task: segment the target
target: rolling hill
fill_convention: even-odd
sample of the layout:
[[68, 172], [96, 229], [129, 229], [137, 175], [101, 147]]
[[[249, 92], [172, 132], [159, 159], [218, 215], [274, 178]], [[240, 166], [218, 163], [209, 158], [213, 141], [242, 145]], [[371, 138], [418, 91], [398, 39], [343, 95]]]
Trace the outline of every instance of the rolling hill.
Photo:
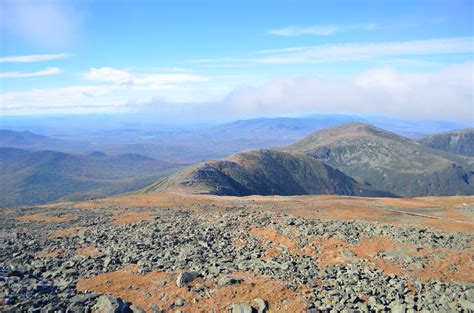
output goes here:
[[418, 141], [423, 145], [432, 148], [442, 150], [448, 152], [474, 157], [474, 127], [469, 129], [458, 130], [445, 132], [428, 136]]
[[202, 163], [179, 172], [147, 188], [146, 191], [156, 191], [173, 186], [187, 187], [198, 193], [205, 193], [219, 195], [237, 196], [258, 195], [290, 195], [323, 194], [370, 196], [391, 196], [389, 192], [381, 192], [369, 186], [361, 184], [334, 168], [303, 154], [266, 149], [260, 149], [236, 154], [226, 159]]
[[69, 151], [83, 149], [86, 144], [82, 142], [76, 141], [59, 139], [30, 132], [31, 131], [15, 131], [3, 129], [0, 129], [0, 147], [5, 147], [22, 149], [33, 150], [44, 150], [65, 151]]
[[25, 205], [35, 205], [57, 200], [72, 200], [116, 194], [138, 189], [144, 187], [172, 170], [173, 165], [135, 154], [126, 154], [115, 156], [109, 156], [99, 153], [88, 155], [77, 155], [51, 151], [38, 151], [34, 152], [13, 148], [0, 148], [0, 206]]
[[306, 154], [318, 160], [325, 162], [357, 180], [366, 182], [375, 188], [403, 196], [454, 195], [474, 195], [474, 159], [428, 148], [411, 139], [363, 123], [348, 123], [343, 125], [315, 132], [304, 139], [285, 148], [285, 150]]

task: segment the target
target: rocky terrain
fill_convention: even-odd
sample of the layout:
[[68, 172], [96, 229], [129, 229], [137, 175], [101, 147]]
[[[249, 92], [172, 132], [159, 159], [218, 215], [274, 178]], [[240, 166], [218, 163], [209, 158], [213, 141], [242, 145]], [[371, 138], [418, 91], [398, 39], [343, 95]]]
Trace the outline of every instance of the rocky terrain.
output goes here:
[[2, 311], [47, 311], [80, 312], [93, 310], [105, 312], [251, 312], [390, 311], [394, 312], [435, 311], [474, 311], [474, 226], [472, 216], [466, 214], [474, 204], [473, 198], [400, 199], [333, 197], [216, 197], [162, 193], [153, 195], [139, 195], [76, 203], [61, 203], [38, 207], [3, 209], [0, 214], [0, 300]]

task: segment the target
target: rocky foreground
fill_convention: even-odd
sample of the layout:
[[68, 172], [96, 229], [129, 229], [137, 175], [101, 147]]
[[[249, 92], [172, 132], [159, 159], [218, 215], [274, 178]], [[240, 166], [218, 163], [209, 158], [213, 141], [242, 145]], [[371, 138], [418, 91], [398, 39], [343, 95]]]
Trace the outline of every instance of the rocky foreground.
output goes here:
[[66, 205], [48, 208], [3, 209], [0, 218], [0, 307], [2, 311], [81, 312], [97, 311], [110, 312], [255, 312], [383, 311], [402, 312], [426, 311], [437, 312], [474, 312], [474, 234], [470, 232], [447, 232], [430, 228], [397, 226], [374, 222], [326, 220], [299, 217], [252, 208], [217, 209], [213, 206], [200, 211], [151, 207], [146, 209], [129, 207], [81, 208]]

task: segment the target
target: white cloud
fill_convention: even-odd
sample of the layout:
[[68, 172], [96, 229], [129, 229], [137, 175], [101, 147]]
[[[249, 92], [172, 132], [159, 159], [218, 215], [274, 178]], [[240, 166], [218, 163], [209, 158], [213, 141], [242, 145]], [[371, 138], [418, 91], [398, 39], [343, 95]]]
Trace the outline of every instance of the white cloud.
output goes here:
[[210, 59], [199, 59], [183, 61], [182, 63], [197, 64], [205, 66], [232, 66], [247, 65], [256, 63], [271, 64], [294, 64], [327, 63], [359, 61], [369, 61], [374, 62], [392, 60], [396, 58], [398, 63], [404, 59], [408, 62], [420, 61], [424, 62], [419, 58], [427, 56], [471, 56], [474, 51], [474, 37], [455, 37], [451, 38], [442, 38], [395, 42], [378, 42], [329, 44], [310, 46], [291, 47], [279, 49], [263, 50], [256, 52], [256, 56], [246, 58], [226, 57]]
[[213, 87], [157, 86], [106, 85], [94, 86], [82, 85], [69, 87], [36, 89], [18, 92], [9, 92], [0, 94], [0, 112], [5, 115], [42, 114], [62, 113], [66, 114], [77, 113], [105, 112], [110, 113], [132, 111], [141, 111], [152, 108], [158, 112], [172, 110], [174, 106], [186, 107], [189, 103], [199, 108], [199, 103], [205, 103], [222, 99], [230, 90], [226, 88]]
[[129, 72], [108, 67], [103, 67], [101, 68], [91, 68], [84, 76], [84, 78], [91, 81], [107, 82], [118, 83], [116, 84], [128, 83], [132, 81], [132, 76]]
[[49, 67], [45, 69], [40, 71], [32, 72], [0, 72], [0, 78], [24, 78], [35, 77], [44, 76], [55, 75], [61, 73], [61, 69], [54, 67]]
[[[0, 111], [4, 114], [62, 113], [95, 112], [116, 112], [134, 110], [147, 103], [153, 102], [157, 99], [169, 103], [196, 101], [196, 102], [214, 100], [218, 97], [222, 100], [224, 91], [228, 94], [229, 90], [210, 86], [195, 86], [191, 83], [207, 82], [208, 78], [200, 75], [180, 73], [161, 74], [157, 73], [147, 74], [135, 74], [124, 70], [105, 68], [92, 69], [84, 75], [85, 79], [104, 84], [95, 86], [85, 85], [55, 88], [46, 88], [15, 92], [7, 92], [0, 95]], [[10, 77], [21, 74], [9, 72]]]
[[255, 60], [256, 62], [265, 63], [310, 63], [333, 62], [365, 60], [372, 60], [385, 57], [404, 56], [418, 56], [448, 54], [470, 54], [474, 53], [474, 44], [473, 37], [459, 37], [457, 38], [448, 38], [399, 42], [365, 43], [334, 44], [300, 47], [293, 47], [281, 49], [267, 50], [260, 51], [259, 53], [266, 56]]
[[71, 54], [66, 53], [63, 53], [59, 54], [50, 54], [32, 55], [16, 56], [12, 56], [0, 57], [0, 63], [18, 63], [37, 62], [61, 59], [67, 58], [73, 55]]
[[[374, 68], [349, 78], [338, 78], [311, 76], [293, 77], [282, 77], [247, 87], [233, 88], [243, 82], [229, 83], [227, 77], [210, 77], [208, 83], [194, 84], [185, 77], [177, 76], [170, 77], [159, 74], [144, 74], [140, 75], [129, 73], [131, 78], [125, 83], [121, 83], [130, 76], [117, 74], [116, 79], [105, 81], [106, 85], [39, 89], [0, 94], [0, 111], [5, 114], [62, 113], [89, 112], [121, 112], [145, 109], [155, 113], [168, 112], [181, 112], [174, 117], [170, 113], [169, 118], [232, 118], [253, 116], [302, 114], [315, 112], [328, 113], [360, 113], [389, 115], [414, 118], [435, 118], [474, 122], [474, 84], [473, 79], [474, 63], [468, 62], [447, 66], [436, 72], [406, 72], [387, 67]], [[253, 77], [243, 77], [248, 82]]]
[[366, 24], [342, 25], [338, 26], [334, 25], [319, 25], [303, 27], [299, 26], [291, 26], [287, 27], [268, 30], [266, 34], [289, 37], [295, 37], [305, 35], [327, 36], [332, 35], [337, 33], [358, 30], [372, 30], [376, 29], [376, 24], [372, 23], [368, 23]]
[[74, 2], [69, 1], [55, 0], [27, 1], [29, 0], [3, 0], [1, 5], [2, 13], [2, 19], [0, 19], [0, 29], [11, 35], [24, 40], [28, 42], [42, 47], [53, 48], [68, 47], [75, 39], [78, 34], [82, 16], [82, 13], [74, 6]]
[[473, 79], [474, 63], [468, 62], [463, 64], [450, 65], [435, 73], [411, 73], [403, 72], [390, 68], [382, 68], [374, 69], [363, 72], [351, 79], [335, 79], [310, 76], [304, 77], [287, 77], [269, 81], [260, 86], [241, 88], [234, 91], [225, 99], [221, 108], [221, 115], [237, 115], [246, 116], [272, 114], [300, 114], [312, 112], [319, 112], [366, 113], [421, 118], [435, 118], [459, 120], [474, 122], [474, 83]]
[[147, 86], [158, 86], [171, 85], [192, 82], [204, 82], [208, 81], [208, 78], [197, 74], [179, 73], [165, 73], [167, 74], [159, 73], [135, 74], [127, 71], [108, 67], [103, 67], [101, 68], [91, 68], [84, 76], [84, 78], [91, 81], [108, 82], [119, 84], [123, 84]]
[[57, 112], [72, 113], [80, 111], [88, 112], [93, 111], [95, 107], [108, 108], [108, 110], [116, 110], [117, 106], [123, 105], [122, 95], [118, 92], [120, 87], [112, 86], [73, 86], [71, 87], [34, 89], [27, 91], [0, 93], [0, 110], [5, 114], [23, 114], [44, 113]]

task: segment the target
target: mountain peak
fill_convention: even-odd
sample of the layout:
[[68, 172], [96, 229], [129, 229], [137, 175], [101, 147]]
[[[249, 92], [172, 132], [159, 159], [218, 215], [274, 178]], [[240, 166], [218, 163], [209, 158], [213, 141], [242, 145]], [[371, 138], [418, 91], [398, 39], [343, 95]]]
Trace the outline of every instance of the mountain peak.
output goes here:
[[304, 152], [315, 147], [323, 145], [330, 145], [337, 144], [341, 142], [354, 141], [355, 139], [368, 138], [379, 141], [394, 140], [402, 142], [412, 141], [411, 140], [389, 131], [384, 130], [368, 124], [357, 122], [351, 122], [340, 125], [316, 131], [303, 139], [287, 147], [290, 150], [300, 152]]

